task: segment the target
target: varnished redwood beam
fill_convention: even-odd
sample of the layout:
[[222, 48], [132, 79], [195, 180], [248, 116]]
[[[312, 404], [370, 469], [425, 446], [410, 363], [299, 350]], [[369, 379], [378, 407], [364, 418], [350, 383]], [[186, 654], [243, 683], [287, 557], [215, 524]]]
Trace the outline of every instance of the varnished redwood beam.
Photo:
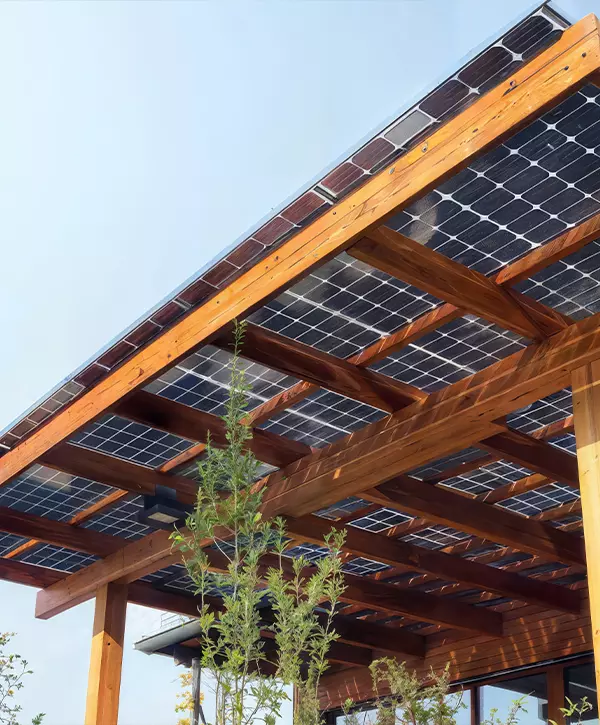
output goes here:
[[477, 495], [476, 499], [485, 503], [491, 504], [495, 504], [526, 492], [536, 490], [546, 485], [551, 484], [553, 480], [541, 474], [533, 474], [533, 475], [525, 477], [516, 481], [507, 483], [497, 488]]
[[[117, 490], [106, 496], [73, 516], [67, 523], [71, 526], [78, 526], [116, 503], [128, 494], [125, 491]], [[5, 558], [11, 559], [20, 556], [38, 545], [41, 540], [31, 539], [5, 554]]]
[[268, 477], [264, 503], [269, 512], [288, 512], [300, 515], [333, 503], [349, 495], [356, 495], [382, 480], [413, 469], [433, 459], [456, 452], [505, 430], [496, 421], [511, 412], [565, 387], [570, 380], [570, 371], [584, 363], [600, 357], [600, 314], [584, 319], [543, 343], [522, 350], [473, 375], [430, 395], [424, 403], [415, 404], [382, 421], [368, 425], [360, 431]]
[[472, 160], [478, 154], [492, 146], [574, 90], [600, 67], [600, 46], [597, 22], [592, 15], [563, 32], [559, 40], [437, 130], [427, 139], [395, 161], [393, 167], [381, 171], [238, 278], [126, 361], [3, 456], [0, 485], [24, 471], [53, 446], [72, 435], [113, 406], [123, 397], [143, 385], [231, 323], [308, 272], [314, 266], [344, 249]]
[[503, 289], [488, 277], [433, 250], [388, 227], [383, 226], [371, 231], [347, 251], [351, 256], [462, 309], [527, 338], [540, 339], [555, 333], [566, 326], [565, 322], [560, 323], [552, 311], [542, 312], [537, 308], [530, 307], [526, 312], [519, 297]]
[[[263, 500], [263, 513], [267, 516], [279, 514], [303, 515], [375, 486], [384, 480], [413, 469], [430, 460], [455, 452], [503, 430], [494, 420], [569, 385], [571, 371], [600, 357], [600, 314], [584, 319], [544, 343], [519, 351], [484, 370], [449, 386], [441, 392], [432, 394], [424, 403], [415, 404], [378, 423], [371, 424], [355, 434], [270, 476], [260, 484], [266, 488]], [[121, 577], [121, 559], [108, 558], [70, 576], [68, 582], [63, 582], [38, 595], [38, 614], [43, 617], [68, 608], [86, 596], [90, 586]], [[168, 565], [172, 556], [169, 542], [161, 542], [148, 560], [135, 546], [138, 542], [127, 546], [128, 575], [133, 577]], [[139, 555], [143, 560], [135, 566]], [[424, 487], [430, 492], [436, 488]]]
[[127, 600], [127, 585], [112, 582], [100, 588], [97, 593], [93, 629], [93, 634], [86, 706], [85, 725], [117, 725], [120, 693], [122, 660]]
[[[358, 529], [350, 526], [347, 530], [343, 549], [357, 556], [381, 562], [394, 567], [400, 566], [425, 572], [447, 579], [453, 580], [524, 601], [534, 602], [549, 608], [563, 609], [573, 612], [579, 612], [579, 597], [567, 590], [537, 582], [458, 557], [447, 554]], [[332, 523], [313, 515], [299, 518], [288, 518], [288, 531], [311, 543], [320, 544], [332, 527]]]
[[[444, 600], [425, 592], [405, 589], [394, 585], [351, 574], [344, 574], [343, 578], [344, 590], [339, 597], [341, 601], [405, 616], [462, 630], [484, 632], [493, 637], [502, 637], [502, 618], [494, 612], [463, 605], [459, 601]], [[212, 570], [219, 572], [227, 569], [228, 559], [214, 550], [206, 550], [207, 558]], [[272, 555], [266, 555], [261, 560], [261, 570], [267, 573], [269, 566], [278, 566], [278, 558]], [[291, 563], [284, 562], [284, 574], [292, 576]], [[307, 575], [313, 572], [313, 567], [307, 567]]]
[[70, 443], [62, 443], [46, 453], [39, 461], [49, 467], [76, 476], [87, 478], [126, 491], [142, 495], [154, 495], [157, 485], [163, 485], [172, 488], [176, 493], [179, 500], [185, 503], [194, 502], [196, 498], [197, 484], [189, 478], [161, 473], [153, 469]]
[[0, 530], [18, 536], [30, 536], [43, 542], [98, 556], [106, 556], [119, 550], [126, 543], [122, 539], [88, 529], [74, 527], [67, 523], [52, 520], [47, 518], [5, 507], [0, 507]]
[[574, 418], [577, 452], [580, 478], [581, 500], [585, 546], [588, 563], [588, 584], [592, 625], [592, 639], [594, 654], [597, 687], [600, 687], [600, 533], [598, 523], [600, 519], [600, 362], [592, 362], [581, 367], [573, 372], [572, 383]]
[[[226, 445], [226, 433], [224, 421], [217, 416], [145, 391], [137, 391], [115, 405], [113, 410], [118, 415], [130, 420], [191, 440], [205, 443], [209, 434], [213, 444], [218, 447]], [[255, 427], [252, 437], [248, 443], [250, 449], [258, 459], [278, 467], [284, 466], [311, 452], [310, 446]]]
[[585, 564], [582, 540], [558, 530], [550, 525], [520, 516], [509, 511], [459, 496], [450, 490], [424, 486], [422, 482], [407, 476], [401, 476], [377, 487], [367, 497], [384, 505], [398, 506], [401, 510], [414, 515], [425, 516], [433, 522], [453, 527], [470, 534], [543, 556], [551, 556], [553, 560], [576, 564]]
[[[372, 406], [391, 412], [427, 397], [425, 393], [411, 386], [368, 369], [361, 368], [347, 361], [253, 324], [247, 324], [241, 351], [242, 356], [267, 367]], [[230, 333], [219, 338], [213, 343], [232, 350], [234, 340]]]
[[532, 436], [516, 430], [510, 429], [504, 432], [481, 441], [478, 446], [498, 455], [503, 459], [512, 461], [532, 471], [557, 481], [565, 483], [575, 488], [579, 488], [579, 480], [576, 457], [565, 451]]

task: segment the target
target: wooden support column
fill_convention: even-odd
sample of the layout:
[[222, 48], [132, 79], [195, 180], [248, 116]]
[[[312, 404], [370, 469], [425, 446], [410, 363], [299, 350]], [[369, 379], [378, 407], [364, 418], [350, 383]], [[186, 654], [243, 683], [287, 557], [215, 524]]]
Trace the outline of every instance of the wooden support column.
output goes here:
[[127, 597], [127, 585], [119, 582], [112, 582], [103, 586], [97, 591], [87, 695], [85, 725], [117, 725], [118, 715]]
[[600, 507], [600, 361], [595, 361], [575, 370], [572, 375], [572, 383], [574, 418], [584, 531], [586, 556], [588, 568], [588, 581], [596, 678], [597, 686], [600, 690]]

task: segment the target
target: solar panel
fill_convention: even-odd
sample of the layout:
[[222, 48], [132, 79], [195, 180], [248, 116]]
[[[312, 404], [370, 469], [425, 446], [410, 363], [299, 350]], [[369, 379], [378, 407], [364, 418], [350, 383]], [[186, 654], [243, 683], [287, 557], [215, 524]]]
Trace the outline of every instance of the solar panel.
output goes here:
[[83, 447], [100, 451], [133, 462], [153, 467], [157, 467], [191, 447], [192, 442], [171, 434], [154, 429], [141, 423], [132, 422], [115, 415], [107, 415], [91, 424], [82, 431], [74, 436], [73, 441]]
[[0, 506], [7, 506], [16, 510], [49, 518], [58, 521], [66, 521], [114, 491], [112, 487], [83, 478], [70, 475], [35, 463], [22, 475], [0, 488]]
[[99, 532], [132, 540], [137, 539], [152, 533], [153, 529], [137, 521], [137, 516], [143, 509], [143, 496], [129, 495], [111, 506], [102, 512], [86, 521], [82, 526]]
[[93, 563], [99, 559], [97, 557], [48, 544], [41, 544], [16, 557], [18, 560], [27, 563], [64, 572], [72, 573]]

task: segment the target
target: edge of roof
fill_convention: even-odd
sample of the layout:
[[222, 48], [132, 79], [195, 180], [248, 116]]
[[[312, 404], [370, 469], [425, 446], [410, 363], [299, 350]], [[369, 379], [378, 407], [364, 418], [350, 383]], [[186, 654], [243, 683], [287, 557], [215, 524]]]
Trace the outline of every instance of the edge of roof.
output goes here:
[[[572, 23], [562, 12], [554, 8], [552, 0], [545, 0], [541, 4], [538, 0], [530, 4], [509, 23], [500, 28], [462, 57], [446, 71], [401, 105], [399, 109], [332, 162], [298, 190], [284, 200], [199, 269], [143, 315], [138, 318], [108, 342], [97, 352], [64, 378], [47, 393], [31, 405], [19, 416], [0, 429], [0, 457], [12, 447], [3, 443], [1, 439], [39, 410], [44, 410], [46, 416], [30, 428], [33, 430], [46, 421], [84, 391], [93, 387], [96, 381], [71, 394], [70, 399], [48, 414], [42, 407], [55, 396], [70, 386], [80, 385], [76, 379], [92, 366], [97, 365], [105, 355], [127, 339], [144, 324], [155, 323], [152, 318], [171, 304], [180, 304], [181, 308], [180, 314], [160, 328], [167, 329], [178, 319], [189, 312], [219, 289], [217, 285], [201, 302], [190, 303], [187, 309], [179, 303], [179, 297], [200, 281], [246, 242], [252, 241], [254, 235], [279, 217], [281, 213], [305, 195], [314, 191], [315, 187], [352, 158], [362, 149], [395, 124], [438, 88], [514, 28], [529, 17], [542, 12], [553, 16], [557, 24], [566, 27]], [[273, 249], [302, 227], [298, 224], [269, 243], [265, 243], [262, 253]], [[321, 208], [333, 206], [359, 184], [352, 184], [338, 195], [332, 194], [329, 200], [324, 194]], [[128, 355], [106, 368], [107, 374], [126, 359]], [[407, 146], [419, 141], [420, 132], [409, 138]], [[227, 278], [228, 282], [246, 269], [242, 266]], [[130, 352], [141, 349], [156, 337], [152, 336]], [[437, 123], [433, 122], [423, 129], [428, 136]], [[381, 162], [385, 165], [393, 161], [393, 156], [389, 155]], [[254, 265], [262, 256], [258, 253], [250, 260]], [[21, 436], [12, 436], [22, 440], [32, 431], [28, 431]], [[363, 176], [368, 178], [371, 172], [366, 170]]]

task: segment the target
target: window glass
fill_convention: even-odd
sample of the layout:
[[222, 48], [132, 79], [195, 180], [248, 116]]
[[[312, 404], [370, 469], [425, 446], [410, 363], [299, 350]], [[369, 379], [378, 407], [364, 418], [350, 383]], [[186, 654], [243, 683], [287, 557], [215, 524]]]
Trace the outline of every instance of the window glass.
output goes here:
[[[588, 701], [592, 704], [593, 709], [587, 712], [582, 715], [582, 721], [589, 725], [598, 725], [598, 710], [597, 695], [594, 666], [592, 662], [587, 664], [574, 666], [565, 668], [565, 693], [568, 698], [576, 703], [580, 703], [583, 697], [587, 697]], [[578, 718], [574, 717], [570, 722], [577, 722]]]
[[502, 681], [496, 684], [483, 686], [479, 689], [480, 697], [481, 717], [482, 721], [489, 719], [493, 709], [497, 710], [496, 716], [502, 720], [506, 719], [511, 707], [516, 700], [524, 697], [523, 705], [526, 711], [521, 711], [518, 716], [519, 725], [536, 725], [547, 722], [548, 712], [548, 707], [546, 675], [542, 673], [533, 675]]

